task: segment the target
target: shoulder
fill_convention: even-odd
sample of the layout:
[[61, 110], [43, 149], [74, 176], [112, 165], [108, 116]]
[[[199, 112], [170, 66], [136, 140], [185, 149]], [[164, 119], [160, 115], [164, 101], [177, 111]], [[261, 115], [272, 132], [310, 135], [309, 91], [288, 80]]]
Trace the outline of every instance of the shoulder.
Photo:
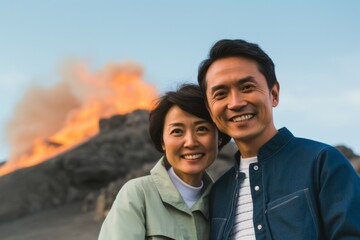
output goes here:
[[315, 151], [320, 152], [324, 150], [334, 148], [328, 144], [318, 141], [306, 138], [296, 137], [294, 137], [291, 143], [296, 145], [303, 149], [308, 150], [308, 149], [312, 151], [317, 150]]
[[336, 148], [328, 144], [310, 139], [295, 137], [290, 143], [290, 144], [287, 149], [295, 152], [300, 154], [302, 156], [311, 157], [317, 159], [325, 157], [337, 158], [339, 159], [346, 160], [345, 156]]
[[347, 171], [353, 171], [353, 168], [349, 160], [336, 148], [328, 144], [313, 140], [309, 139], [301, 138], [294, 138], [294, 142], [293, 142], [291, 147], [297, 148], [301, 156], [305, 156], [306, 158], [315, 162], [319, 170], [328, 170], [326, 171], [332, 170], [336, 171], [342, 168], [342, 170], [347, 169]]
[[120, 190], [120, 192], [127, 192], [142, 191], [148, 189], [148, 187], [154, 184], [153, 181], [152, 177], [149, 175], [145, 176], [132, 179], [128, 181], [124, 184]]
[[278, 140], [276, 145], [283, 146], [278, 150], [283, 149], [281, 150], [285, 149], [288, 151], [295, 151], [304, 150], [309, 151], [313, 153], [322, 151], [322, 150], [330, 147], [331, 149], [331, 146], [325, 143], [308, 138], [300, 137], [299, 137], [295, 135], [286, 128], [285, 127], [283, 128], [278, 130], [278, 134], [270, 141], [275, 142], [273, 141]]
[[146, 194], [147, 196], [148, 192], [152, 191], [153, 180], [152, 180], [151, 176], [144, 176], [138, 178], [132, 179], [126, 182], [121, 188], [117, 195], [115, 202], [122, 202], [130, 200], [133, 201], [136, 199], [143, 199]]
[[328, 144], [318, 141], [310, 139], [304, 138], [295, 137], [293, 140], [292, 145], [296, 145], [298, 149], [299, 149], [305, 154], [312, 154], [318, 156], [332, 156], [336, 157], [345, 158], [343, 154], [336, 148]]

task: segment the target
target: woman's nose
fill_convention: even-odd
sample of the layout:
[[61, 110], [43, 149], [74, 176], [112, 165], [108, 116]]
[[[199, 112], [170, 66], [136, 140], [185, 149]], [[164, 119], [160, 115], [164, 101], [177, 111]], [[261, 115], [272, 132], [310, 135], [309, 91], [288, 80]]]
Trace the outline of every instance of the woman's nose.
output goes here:
[[193, 133], [188, 133], [185, 138], [185, 142], [184, 146], [187, 147], [192, 147], [197, 146], [198, 143], [197, 138]]

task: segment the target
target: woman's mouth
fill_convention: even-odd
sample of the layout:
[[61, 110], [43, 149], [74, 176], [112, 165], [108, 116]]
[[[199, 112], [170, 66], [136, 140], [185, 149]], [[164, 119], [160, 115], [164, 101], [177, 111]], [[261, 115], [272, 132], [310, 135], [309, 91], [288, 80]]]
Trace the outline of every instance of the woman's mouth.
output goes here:
[[198, 159], [202, 157], [204, 154], [199, 154], [201, 153], [197, 154], [188, 154], [181, 156], [184, 158], [190, 160]]

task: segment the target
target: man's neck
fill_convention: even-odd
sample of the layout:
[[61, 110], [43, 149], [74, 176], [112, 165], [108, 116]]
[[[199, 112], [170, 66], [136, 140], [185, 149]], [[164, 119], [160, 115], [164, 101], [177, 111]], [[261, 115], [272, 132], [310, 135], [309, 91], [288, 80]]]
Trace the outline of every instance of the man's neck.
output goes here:
[[248, 158], [257, 156], [259, 149], [265, 144], [272, 138], [277, 134], [277, 132], [276, 128], [273, 128], [273, 130], [271, 130], [270, 134], [267, 134], [267, 137], [263, 138], [256, 137], [252, 139], [245, 140], [239, 141], [235, 139], [235, 142], [243, 158]]
[[254, 146], [249, 146], [248, 144], [244, 144], [241, 142], [236, 142], [236, 144], [238, 148], [241, 153], [241, 156], [244, 158], [249, 158], [257, 156], [257, 153], [259, 148], [254, 148]]

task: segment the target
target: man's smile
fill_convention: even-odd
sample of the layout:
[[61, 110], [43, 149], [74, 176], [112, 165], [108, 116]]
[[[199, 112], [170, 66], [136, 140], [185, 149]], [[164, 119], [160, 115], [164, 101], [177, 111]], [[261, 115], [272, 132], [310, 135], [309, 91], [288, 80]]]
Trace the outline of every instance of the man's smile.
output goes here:
[[243, 115], [237, 116], [230, 118], [230, 121], [235, 122], [239, 122], [248, 120], [254, 117], [256, 115], [254, 114], [245, 114]]

